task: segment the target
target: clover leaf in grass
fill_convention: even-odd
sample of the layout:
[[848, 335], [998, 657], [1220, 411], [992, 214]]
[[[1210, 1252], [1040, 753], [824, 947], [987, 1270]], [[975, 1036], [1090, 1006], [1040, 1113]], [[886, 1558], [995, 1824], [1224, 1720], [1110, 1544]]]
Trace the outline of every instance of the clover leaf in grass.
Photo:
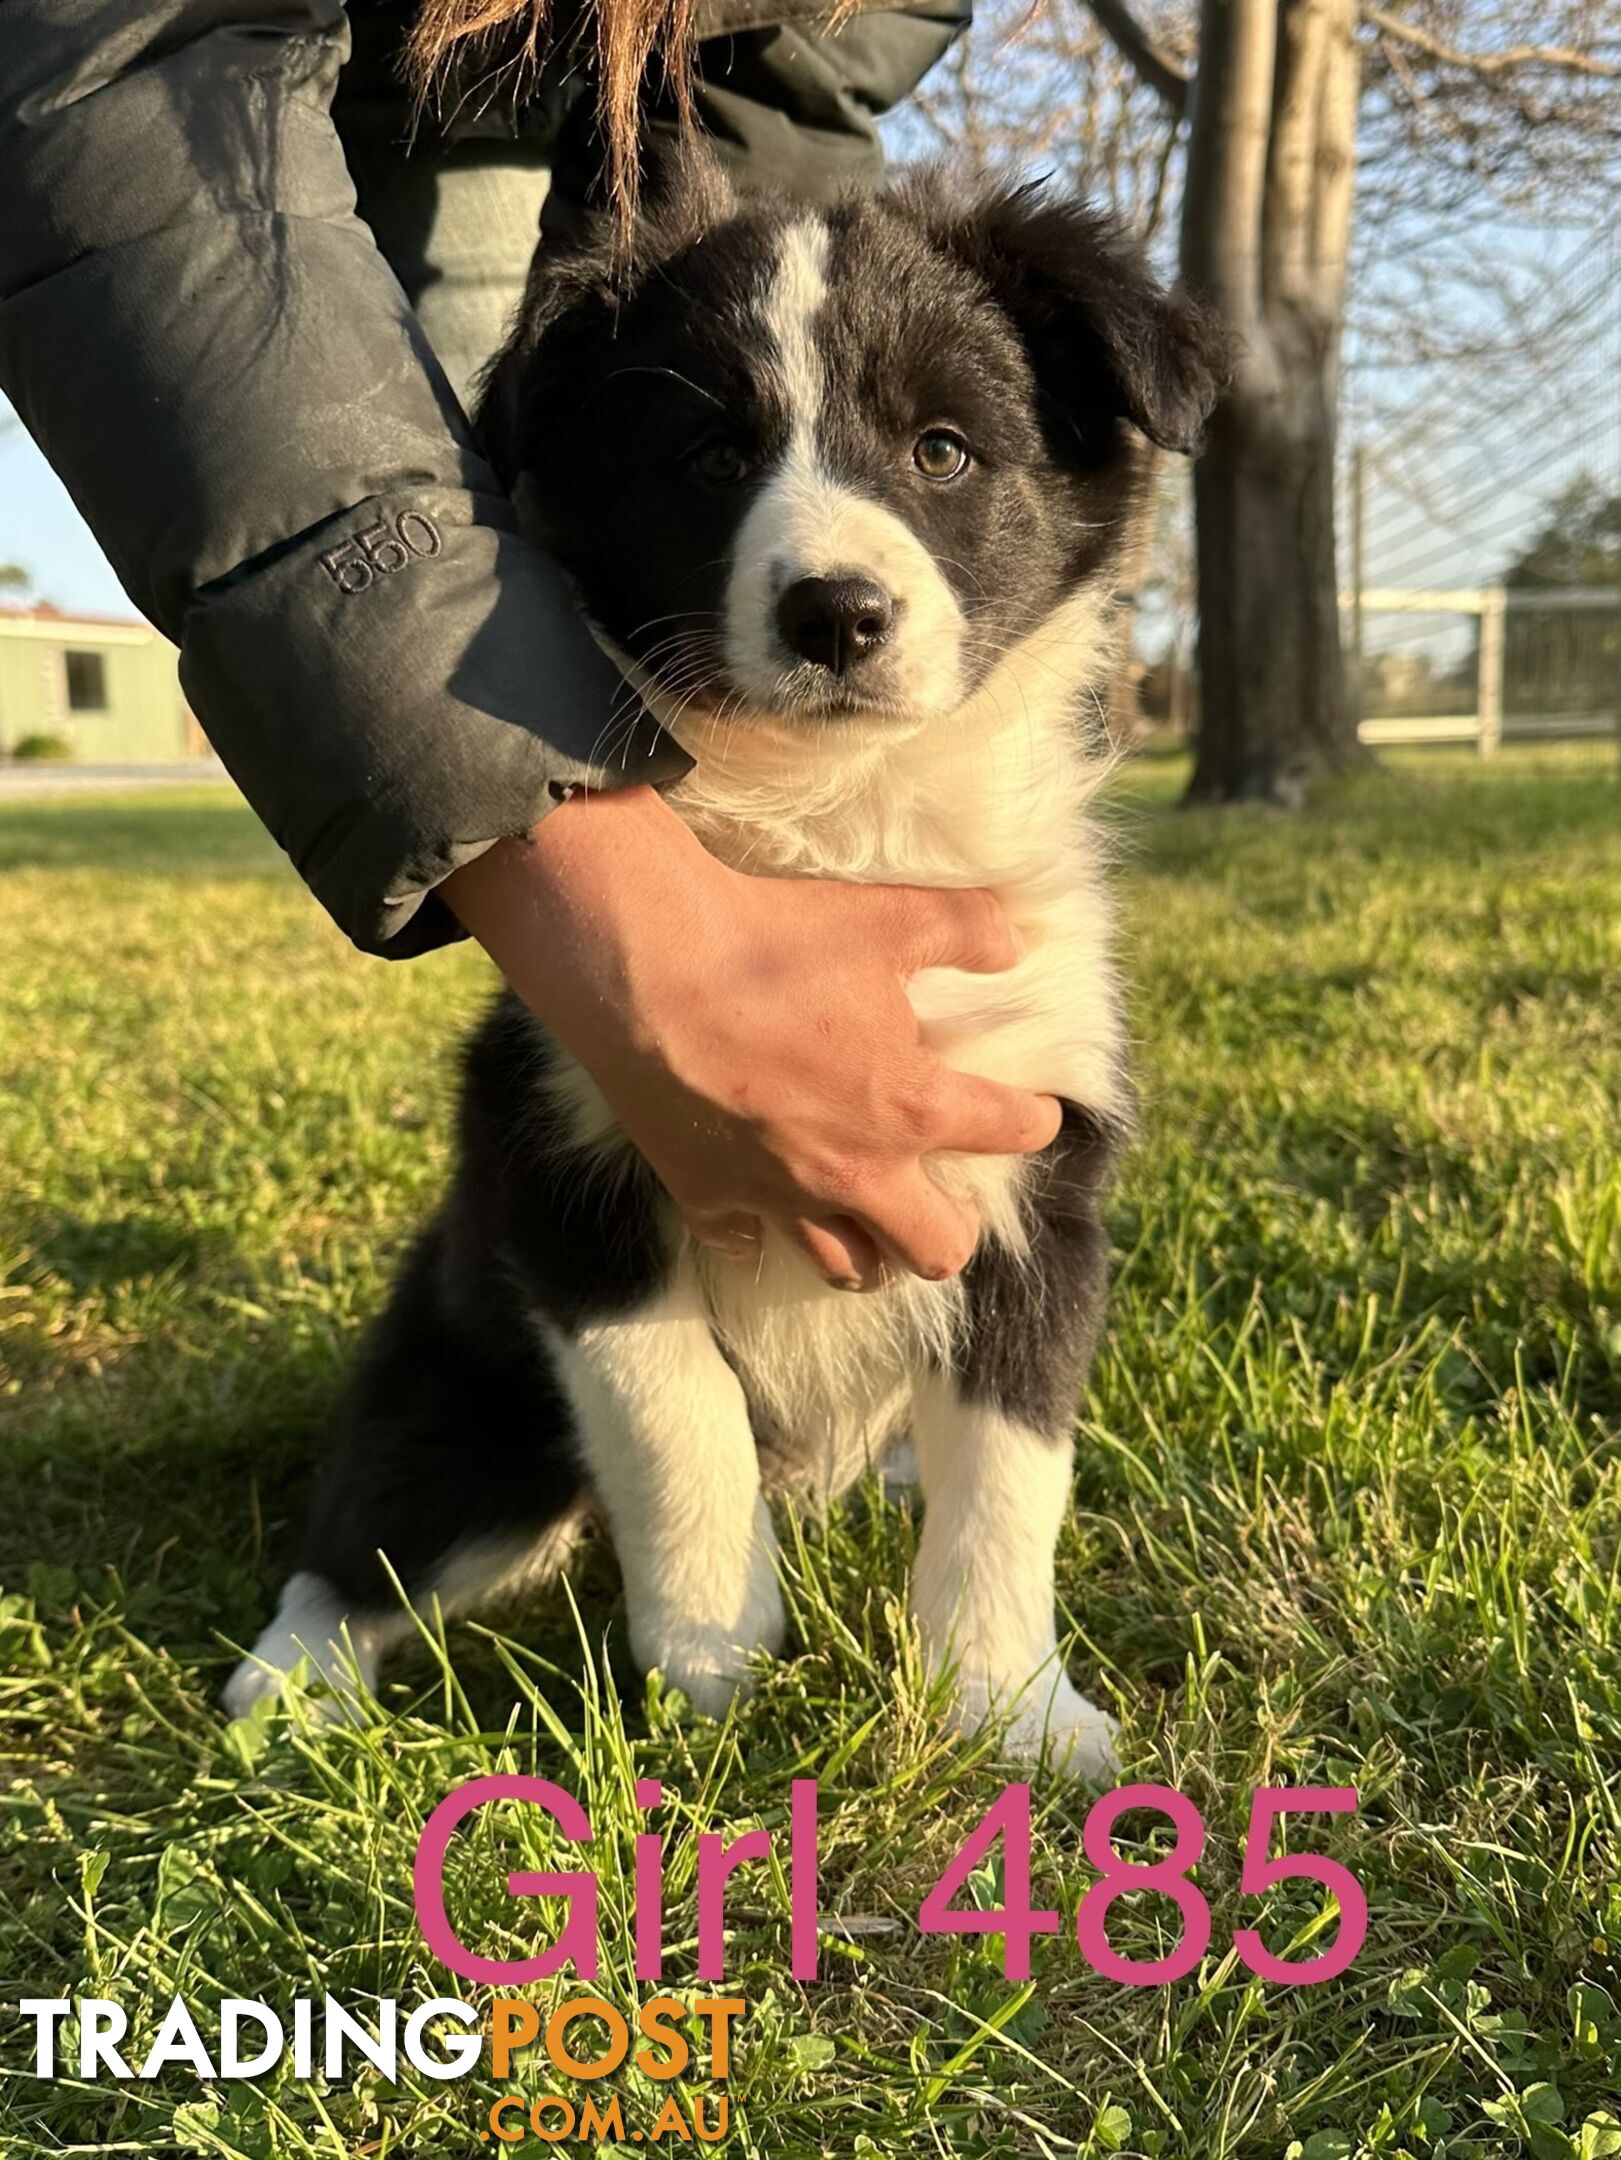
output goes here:
[[1099, 2146], [1106, 2152], [1117, 2152], [1123, 2149], [1132, 2133], [1132, 2119], [1128, 2111], [1117, 2103], [1109, 2102], [1099, 2110], [1093, 2124], [1093, 2136]]
[[835, 2041], [823, 2035], [800, 2035], [789, 2042], [788, 2053], [797, 2070], [811, 2071], [825, 2068], [835, 2060], [837, 2052]]
[[1565, 2109], [1563, 2099], [1554, 2085], [1547, 2082], [1539, 2082], [1527, 2088], [1518, 2096], [1521, 2108], [1528, 2122], [1558, 2124], [1564, 2120]]
[[177, 2151], [189, 2155], [217, 2156], [222, 2149], [217, 2134], [221, 2123], [221, 2110], [212, 2102], [188, 2102], [176, 2108], [170, 2127]]
[[1356, 2148], [1356, 2140], [1343, 2130], [1329, 2128], [1315, 2131], [1302, 2143], [1295, 2141], [1287, 2148], [1286, 2160], [1351, 2160]]
[[1544, 2080], [1522, 2089], [1482, 2103], [1482, 2112], [1491, 2120], [1514, 2133], [1533, 2155], [1533, 2160], [1581, 2160], [1579, 2143], [1564, 2130], [1565, 2103], [1556, 2086]]
[[1571, 2031], [1570, 2051], [1580, 2062], [1600, 2061], [1621, 2043], [1621, 2025], [1617, 2019], [1615, 2006], [1605, 1989], [1592, 1982], [1577, 1982], [1567, 1991], [1566, 2002]]

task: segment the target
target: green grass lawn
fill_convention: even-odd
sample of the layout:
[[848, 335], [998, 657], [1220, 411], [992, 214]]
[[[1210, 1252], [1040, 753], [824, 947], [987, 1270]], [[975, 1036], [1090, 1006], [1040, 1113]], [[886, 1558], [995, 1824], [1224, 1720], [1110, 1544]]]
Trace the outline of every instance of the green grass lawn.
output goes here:
[[[1082, 1411], [1074, 1509], [1059, 1561], [1077, 1679], [1121, 1714], [1127, 1775], [1190, 1794], [1209, 1824], [1198, 1880], [1216, 1922], [1203, 1969], [1170, 1988], [1122, 1988], [1089, 1970], [1073, 1941], [1086, 1793], [1036, 1781], [1035, 1900], [1064, 1914], [1025, 1987], [1004, 1981], [995, 1938], [918, 1932], [919, 1900], [1006, 1779], [990, 1744], [952, 1743], [920, 1686], [902, 1615], [911, 1515], [875, 1496], [793, 1541], [794, 1652], [723, 1727], [686, 1717], [626, 1666], [612, 1562], [592, 1551], [564, 1590], [422, 1645], [361, 1729], [324, 1729], [304, 1711], [229, 1729], [215, 1704], [235, 1644], [253, 1636], [287, 1556], [322, 1418], [398, 1250], [444, 1173], [450, 1047], [486, 989], [466, 950], [393, 969], [348, 952], [235, 801], [204, 793], [0, 810], [0, 1996], [110, 1996], [130, 2011], [136, 2057], [176, 1992], [210, 2025], [217, 1997], [479, 1995], [426, 1957], [408, 1891], [417, 1831], [450, 1786], [497, 1767], [551, 1776], [581, 1796], [597, 1829], [606, 1994], [634, 2003], [626, 1911], [633, 1776], [664, 1780], [670, 1982], [693, 1984], [693, 1827], [782, 1826], [793, 1775], [822, 1782], [822, 1910], [853, 1924], [809, 1988], [792, 1983], [781, 1871], [750, 1865], [732, 1884], [729, 1986], [743, 1996], [730, 2150], [753, 2154], [1501, 2155], [1599, 2157], [1620, 2147], [1621, 1986], [1621, 791], [1608, 750], [1398, 759], [1297, 818], [1176, 813], [1173, 765], [1135, 766], [1116, 790], [1143, 1131], [1111, 1207], [1118, 1268], [1112, 1332]], [[231, 2084], [34, 2082], [30, 2029], [0, 2009], [0, 2153], [471, 2155], [489, 2080]], [[1359, 1812], [1290, 1835], [1347, 1861], [1369, 1894], [1371, 1931], [1348, 1974], [1316, 1989], [1261, 1985], [1233, 1957], [1232, 1929], [1259, 1922], [1275, 1949], [1323, 1947], [1310, 1889], [1240, 1897], [1239, 1839], [1260, 1783], [1355, 1785]], [[557, 1909], [505, 1898], [510, 1867], [578, 1864], [528, 1813], [463, 1836], [452, 1859], [450, 1907], [488, 1954], [530, 1954]], [[1176, 1940], [1174, 1907], [1143, 1893], [1112, 1908], [1117, 1946], [1153, 1958]], [[1135, 1816], [1127, 1851], [1163, 1851], [1168, 1825]], [[651, 2120], [651, 2088], [630, 2080], [626, 2122]], [[519, 1448], [524, 1435], [469, 1431], [468, 1447]]]

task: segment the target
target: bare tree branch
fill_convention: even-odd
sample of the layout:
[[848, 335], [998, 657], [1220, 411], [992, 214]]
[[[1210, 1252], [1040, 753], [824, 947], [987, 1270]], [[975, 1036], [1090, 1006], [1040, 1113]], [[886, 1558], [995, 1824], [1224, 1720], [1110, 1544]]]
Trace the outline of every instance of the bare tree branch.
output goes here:
[[1124, 0], [1087, 0], [1093, 13], [1119, 51], [1148, 88], [1152, 89], [1178, 121], [1186, 115], [1192, 81], [1184, 63], [1151, 37]]
[[1266, 293], [1296, 305], [1309, 304], [1319, 258], [1315, 251], [1318, 137], [1332, 17], [1325, 0], [1301, 0], [1280, 12], [1272, 94], [1273, 113], [1269, 154], [1270, 180], [1263, 221], [1263, 286]]
[[1181, 226], [1181, 268], [1191, 290], [1216, 302], [1248, 347], [1247, 366], [1260, 367], [1267, 349], [1262, 280], [1262, 240], [1280, 12], [1273, 0], [1202, 0], [1198, 91], [1193, 108]]
[[1361, 18], [1385, 36], [1420, 53], [1435, 62], [1491, 81], [1523, 67], [1536, 67], [1608, 80], [1621, 80], [1621, 63], [1570, 47], [1519, 45], [1478, 52], [1466, 51], [1363, 0]]

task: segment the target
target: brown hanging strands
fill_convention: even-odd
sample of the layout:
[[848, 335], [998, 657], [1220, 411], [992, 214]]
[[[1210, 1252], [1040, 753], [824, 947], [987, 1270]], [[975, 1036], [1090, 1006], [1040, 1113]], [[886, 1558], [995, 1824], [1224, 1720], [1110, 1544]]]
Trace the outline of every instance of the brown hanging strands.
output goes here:
[[[697, 0], [586, 0], [594, 20], [599, 121], [606, 146], [608, 193], [622, 238], [628, 238], [639, 195], [638, 119], [643, 83], [654, 66], [662, 69], [674, 92], [684, 121], [692, 119], [691, 84]], [[552, 0], [421, 0], [407, 45], [408, 73], [419, 107], [435, 102], [453, 65], [469, 62], [485, 66], [491, 93], [522, 89], [542, 65], [554, 30]]]

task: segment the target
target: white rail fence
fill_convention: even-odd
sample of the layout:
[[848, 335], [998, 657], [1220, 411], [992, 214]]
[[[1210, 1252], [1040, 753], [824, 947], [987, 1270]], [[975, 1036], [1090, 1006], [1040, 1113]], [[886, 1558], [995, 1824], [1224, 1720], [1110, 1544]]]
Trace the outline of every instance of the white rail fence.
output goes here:
[[[1352, 691], [1359, 703], [1359, 737], [1370, 745], [1473, 744], [1481, 756], [1490, 756], [1504, 741], [1570, 739], [1621, 734], [1621, 591], [1614, 588], [1525, 589], [1496, 585], [1470, 589], [1373, 588], [1345, 596]], [[1472, 666], [1468, 652], [1438, 673], [1431, 658], [1434, 647], [1445, 647], [1445, 633], [1417, 634], [1383, 642], [1369, 637], [1370, 618], [1393, 615], [1454, 618], [1474, 619]]]

